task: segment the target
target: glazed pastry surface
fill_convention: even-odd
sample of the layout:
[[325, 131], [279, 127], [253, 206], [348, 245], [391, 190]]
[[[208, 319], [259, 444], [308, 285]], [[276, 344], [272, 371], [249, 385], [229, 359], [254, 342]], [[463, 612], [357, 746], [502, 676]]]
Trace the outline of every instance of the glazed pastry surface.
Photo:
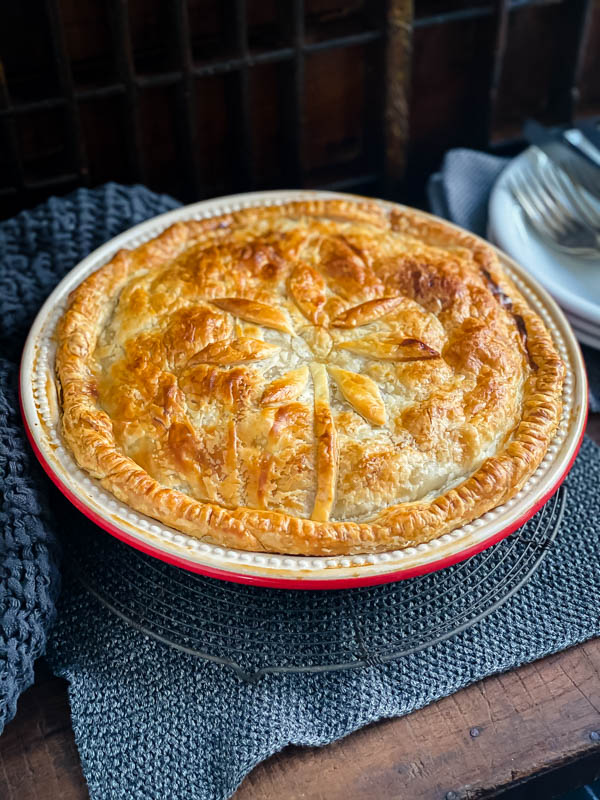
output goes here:
[[515, 494], [541, 461], [560, 417], [564, 368], [544, 325], [501, 269], [494, 251], [481, 240], [410, 210], [385, 211], [374, 202], [320, 200], [251, 209], [207, 220], [178, 223], [135, 251], [122, 251], [75, 289], [58, 329], [57, 375], [61, 387], [64, 437], [80, 465], [131, 507], [194, 536], [232, 548], [318, 555], [394, 550], [430, 540], [476, 517]]

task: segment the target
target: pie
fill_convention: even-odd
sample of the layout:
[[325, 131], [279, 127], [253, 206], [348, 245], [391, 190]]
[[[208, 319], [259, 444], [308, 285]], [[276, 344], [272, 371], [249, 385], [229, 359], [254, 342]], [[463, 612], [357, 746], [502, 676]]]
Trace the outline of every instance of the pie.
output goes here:
[[501, 268], [494, 250], [481, 240], [416, 211], [353, 199], [317, 199], [245, 210], [208, 219], [176, 223], [153, 240], [133, 250], [124, 250], [76, 287], [58, 327], [57, 369], [64, 439], [80, 466], [128, 506], [204, 541], [243, 550], [312, 555], [364, 553], [400, 549], [434, 539], [506, 501], [519, 490], [543, 458], [560, 418], [564, 367], [546, 327]]

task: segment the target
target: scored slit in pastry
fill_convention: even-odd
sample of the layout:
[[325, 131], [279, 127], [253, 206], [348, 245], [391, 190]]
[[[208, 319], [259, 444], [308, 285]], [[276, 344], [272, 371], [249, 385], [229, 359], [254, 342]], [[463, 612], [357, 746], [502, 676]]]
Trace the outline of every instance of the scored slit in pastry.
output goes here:
[[330, 199], [248, 209], [210, 219], [177, 223], [153, 240], [131, 251], [122, 251], [75, 289], [58, 327], [57, 373], [62, 392], [63, 436], [78, 462], [119, 499], [137, 510], [202, 539], [234, 548], [314, 555], [386, 551], [425, 542], [475, 518], [515, 494], [539, 464], [559, 422], [564, 366], [544, 325], [500, 267], [494, 251], [482, 241], [434, 219], [400, 208], [388, 212], [374, 202]]

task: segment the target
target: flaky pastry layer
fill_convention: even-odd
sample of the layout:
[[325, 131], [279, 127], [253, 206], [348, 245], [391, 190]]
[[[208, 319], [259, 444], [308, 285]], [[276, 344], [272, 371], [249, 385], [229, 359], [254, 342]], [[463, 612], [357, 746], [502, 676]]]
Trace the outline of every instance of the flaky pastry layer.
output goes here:
[[330, 199], [254, 208], [205, 220], [176, 223], [158, 237], [132, 251], [123, 250], [74, 290], [58, 328], [57, 374], [61, 392], [63, 436], [79, 464], [129, 506], [193, 536], [231, 548], [308, 555], [364, 553], [397, 549], [426, 542], [471, 520], [513, 496], [541, 462], [559, 421], [565, 368], [544, 325], [500, 267], [494, 251], [481, 240], [411, 210], [384, 210], [377, 203]]

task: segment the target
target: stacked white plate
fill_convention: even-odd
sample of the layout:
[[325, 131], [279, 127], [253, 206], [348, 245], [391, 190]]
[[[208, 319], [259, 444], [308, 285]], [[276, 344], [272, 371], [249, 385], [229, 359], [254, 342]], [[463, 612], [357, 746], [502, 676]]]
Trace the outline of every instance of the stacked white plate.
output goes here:
[[[489, 209], [488, 238], [518, 262], [550, 292], [566, 314], [579, 341], [600, 350], [600, 259], [578, 258], [555, 249], [535, 232], [527, 223], [519, 206], [508, 187], [509, 177], [521, 168], [520, 160], [527, 157], [524, 152], [511, 162], [498, 179], [491, 193]], [[600, 220], [600, 202], [598, 202], [598, 212]]]

